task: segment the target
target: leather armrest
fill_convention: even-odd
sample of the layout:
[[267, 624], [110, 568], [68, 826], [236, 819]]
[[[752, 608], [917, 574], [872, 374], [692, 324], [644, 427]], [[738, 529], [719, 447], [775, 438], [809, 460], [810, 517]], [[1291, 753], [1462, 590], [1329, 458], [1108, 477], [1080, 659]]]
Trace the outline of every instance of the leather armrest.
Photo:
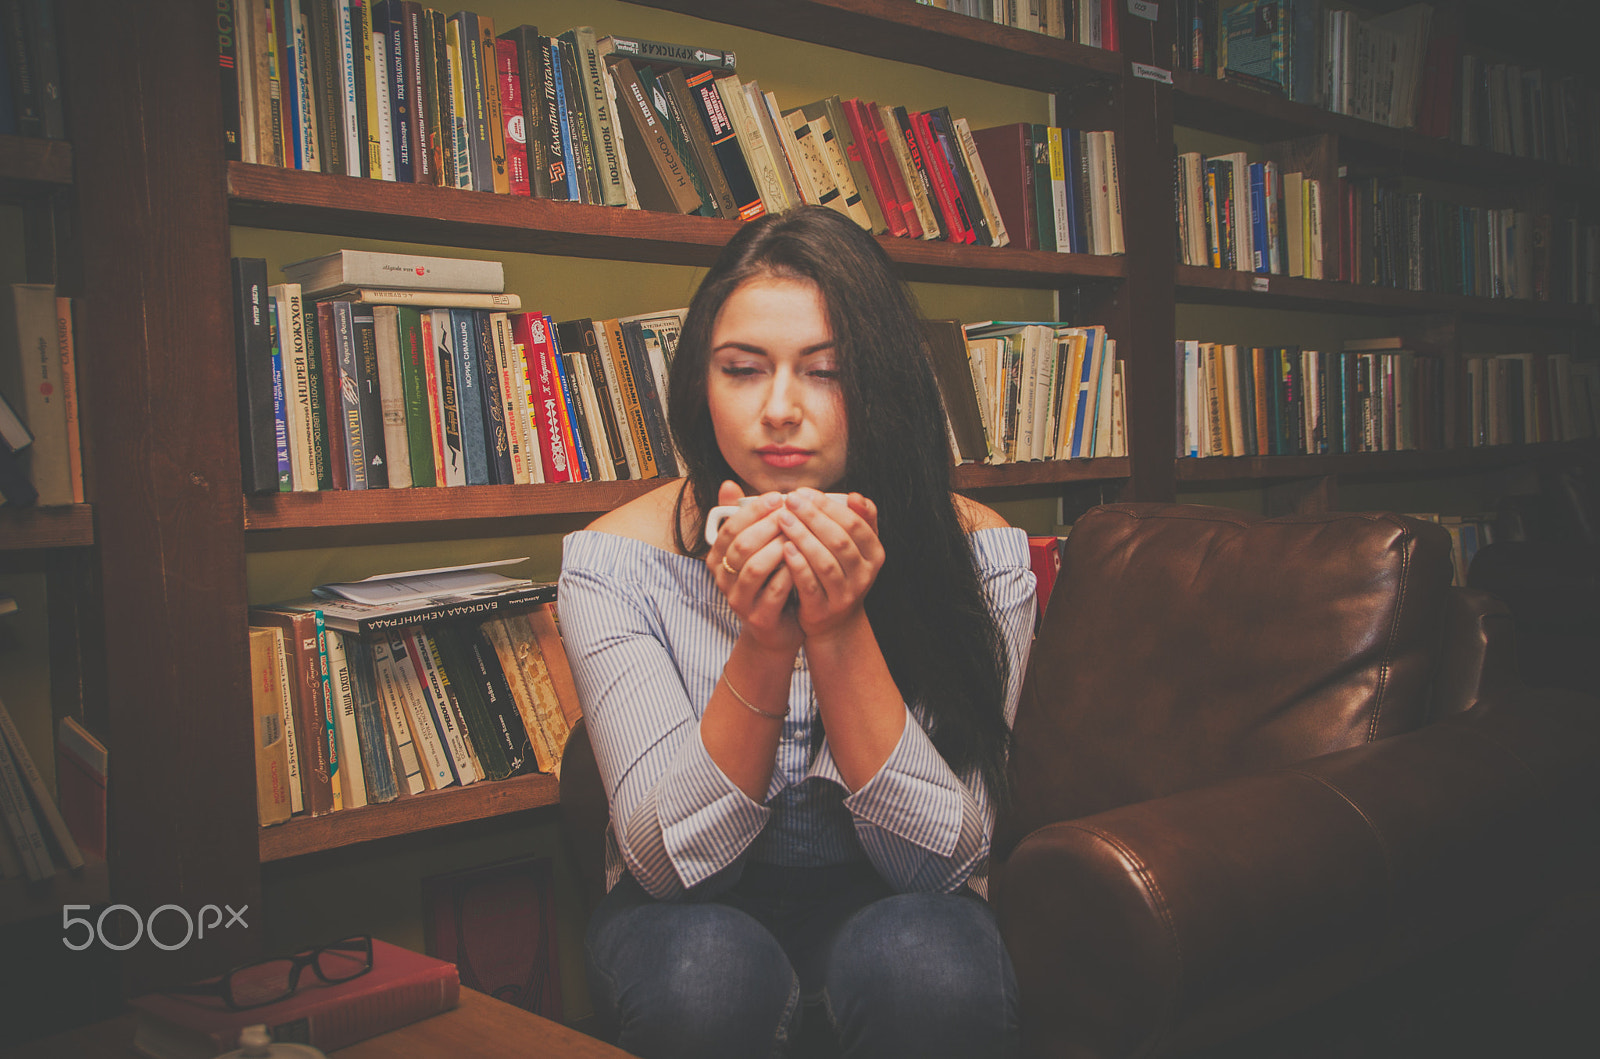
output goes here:
[[1465, 935], [1535, 900], [1561, 857], [1593, 844], [1600, 737], [1600, 702], [1572, 694], [1518, 691], [1514, 697], [1486, 697], [1471, 711], [1421, 730], [1318, 758], [1291, 769], [1237, 779], [1035, 830], [993, 871], [993, 896], [1022, 991], [1022, 1023], [1027, 1054], [1101, 1056], [1161, 1054], [1220, 1041], [1327, 997], [1441, 940]]

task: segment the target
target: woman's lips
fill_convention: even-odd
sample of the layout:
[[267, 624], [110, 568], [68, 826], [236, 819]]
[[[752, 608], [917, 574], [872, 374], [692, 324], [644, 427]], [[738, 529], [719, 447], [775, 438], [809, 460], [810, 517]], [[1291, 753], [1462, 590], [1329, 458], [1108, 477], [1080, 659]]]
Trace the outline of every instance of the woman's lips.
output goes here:
[[792, 468], [800, 465], [810, 458], [811, 454], [809, 450], [784, 447], [769, 447], [758, 450], [761, 459], [770, 466], [777, 468]]

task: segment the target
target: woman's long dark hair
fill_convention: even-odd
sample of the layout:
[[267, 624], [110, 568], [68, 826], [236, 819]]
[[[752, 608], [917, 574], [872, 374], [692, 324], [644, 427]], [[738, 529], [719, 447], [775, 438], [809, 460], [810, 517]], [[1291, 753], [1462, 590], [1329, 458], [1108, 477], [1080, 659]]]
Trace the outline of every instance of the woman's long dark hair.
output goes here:
[[768, 276], [811, 281], [822, 294], [836, 351], [848, 431], [845, 481], [836, 488], [857, 491], [876, 502], [886, 559], [864, 606], [889, 669], [906, 703], [919, 704], [935, 747], [957, 772], [977, 764], [996, 804], [1004, 799], [1004, 762], [1009, 736], [1003, 713], [1008, 663], [1001, 636], [982, 594], [971, 551], [951, 496], [948, 434], [936, 381], [926, 354], [918, 316], [879, 243], [850, 220], [825, 207], [804, 207], [746, 224], [729, 242], [693, 297], [669, 377], [670, 426], [695, 500], [693, 516], [684, 511], [682, 494], [675, 523], [676, 543], [686, 554], [704, 554], [704, 513], [716, 505], [719, 483], [736, 477], [717, 444], [707, 400], [707, 379], [714, 325], [726, 298], [749, 279]]

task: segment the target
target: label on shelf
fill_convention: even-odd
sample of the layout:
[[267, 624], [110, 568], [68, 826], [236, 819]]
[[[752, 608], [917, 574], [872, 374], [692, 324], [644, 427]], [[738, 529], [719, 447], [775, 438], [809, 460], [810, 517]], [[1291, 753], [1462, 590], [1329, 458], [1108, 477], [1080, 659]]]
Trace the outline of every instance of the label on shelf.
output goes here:
[[1158, 21], [1159, 13], [1159, 4], [1148, 0], [1128, 0], [1128, 10], [1134, 15], [1153, 22]]
[[1134, 77], [1153, 81], [1162, 84], [1171, 85], [1173, 81], [1171, 72], [1165, 69], [1133, 61], [1131, 65], [1131, 72]]
[[1267, 293], [1269, 290], [1269, 277], [1257, 275], [1253, 278], [1252, 285], [1252, 292]]

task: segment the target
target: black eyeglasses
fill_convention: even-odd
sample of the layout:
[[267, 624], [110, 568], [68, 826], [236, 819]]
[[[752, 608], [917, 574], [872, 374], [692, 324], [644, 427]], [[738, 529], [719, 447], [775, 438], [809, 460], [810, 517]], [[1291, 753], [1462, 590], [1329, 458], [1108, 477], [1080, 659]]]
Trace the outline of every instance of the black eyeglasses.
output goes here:
[[302, 972], [309, 967], [323, 983], [336, 984], [352, 980], [371, 971], [373, 966], [373, 949], [371, 935], [359, 935], [285, 956], [274, 957], [236, 967], [215, 980], [169, 990], [173, 993], [219, 997], [230, 1010], [240, 1011], [266, 1006], [283, 1000], [296, 993]]

